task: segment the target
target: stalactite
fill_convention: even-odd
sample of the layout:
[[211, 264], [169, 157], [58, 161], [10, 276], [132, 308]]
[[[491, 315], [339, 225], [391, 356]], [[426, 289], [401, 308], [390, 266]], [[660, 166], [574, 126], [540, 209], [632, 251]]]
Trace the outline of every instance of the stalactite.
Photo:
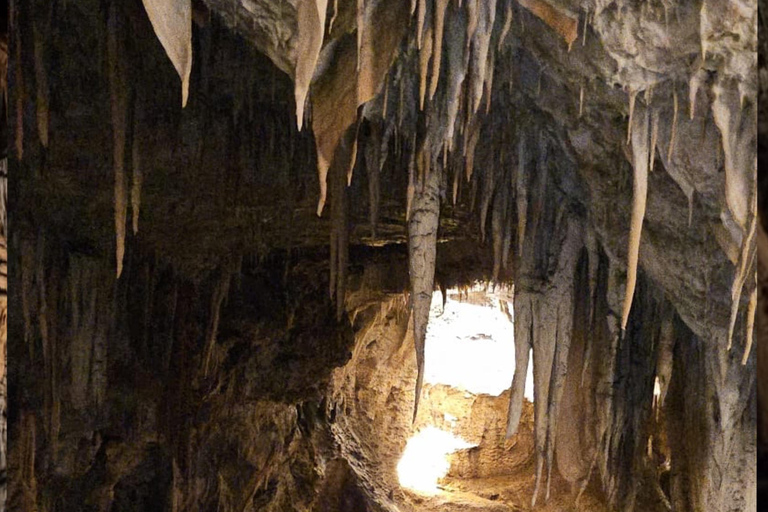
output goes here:
[[352, 178], [354, 169], [357, 159], [358, 143], [359, 131], [361, 123], [361, 119], [359, 119], [354, 130], [354, 138], [352, 144], [351, 154], [351, 158], [348, 167], [347, 165], [346, 180], [347, 186], [351, 185]]
[[426, 40], [421, 48], [419, 58], [420, 75], [419, 96], [419, 102], [420, 110], [424, 110], [424, 101], [427, 89], [427, 80], [429, 59], [432, 55], [433, 38], [432, 35], [432, 26], [430, 25], [427, 29], [426, 36]]
[[499, 38], [497, 47], [497, 51], [501, 52], [502, 47], [508, 33], [511, 28], [513, 17], [512, 2], [507, 2], [505, 13], [505, 17], [502, 29]]
[[448, 143], [449, 149], [453, 149], [454, 137], [457, 123], [457, 119], [462, 91], [465, 86], [465, 80], [468, 64], [468, 53], [464, 39], [466, 35], [465, 20], [461, 13], [452, 8], [448, 11], [446, 20], [447, 26], [446, 30], [449, 35], [447, 39], [447, 67], [446, 74], [447, 84], [445, 101], [446, 105], [447, 117], [444, 140]]
[[539, 18], [559, 34], [565, 41], [569, 48], [578, 36], [578, 19], [569, 14], [563, 12], [547, 2], [543, 0], [518, 0], [518, 3], [524, 7]]
[[746, 344], [743, 357], [742, 358], [742, 365], [746, 365], [752, 347], [754, 336], [754, 330], [757, 305], [757, 275], [755, 272], [755, 279], [753, 285], [754, 287], [749, 300], [747, 313], [746, 336]]
[[23, 411], [21, 415], [20, 442], [21, 463], [20, 474], [22, 485], [21, 510], [25, 512], [35, 512], [39, 510], [38, 501], [38, 492], [36, 474], [36, 452], [37, 448], [36, 437], [36, 425], [35, 414], [31, 412]]
[[[423, 33], [425, 29], [424, 25], [426, 18], [426, 0], [418, 0], [418, 9], [416, 30], [417, 32], [417, 49], [422, 50], [423, 43], [424, 39]], [[428, 42], [430, 40], [430, 36], [427, 34], [426, 38]]]
[[633, 119], [635, 107], [637, 91], [635, 90], [629, 90], [629, 118], [627, 127], [627, 144], [630, 144], [633, 126]]
[[479, 140], [480, 130], [481, 132], [479, 123], [474, 123], [467, 133], [468, 140], [465, 146], [465, 166], [466, 177], [468, 182], [471, 180], [474, 167], [474, 160], [476, 147]]
[[389, 79], [385, 78], [384, 90], [384, 94], [382, 104], [382, 119], [387, 120], [388, 104]]
[[659, 121], [658, 112], [654, 109], [651, 119], [652, 119], [651, 124], [652, 124], [651, 131], [650, 160], [649, 169], [652, 172], [654, 169], [656, 150], [658, 138], [658, 127]]
[[675, 339], [673, 316], [671, 312], [666, 312], [663, 316], [660, 330], [658, 355], [656, 367], [656, 375], [658, 379], [660, 389], [658, 403], [659, 410], [663, 410], [664, 405], [667, 393], [672, 376], [673, 366], [673, 354]]
[[408, 227], [409, 268], [413, 317], [414, 340], [418, 369], [415, 394], [413, 422], [416, 418], [424, 375], [424, 359], [425, 339], [434, 282], [438, 225], [439, 221], [440, 196], [439, 192], [440, 182], [440, 172], [430, 172], [426, 177], [425, 186], [417, 190], [414, 195]]
[[409, 175], [408, 176], [407, 194], [406, 215], [406, 221], [410, 221], [414, 194], [415, 194], [415, 165], [416, 167], [415, 158], [415, 151], [411, 154], [413, 155], [409, 161], [408, 168]]
[[108, 37], [109, 72], [113, 141], [114, 195], [114, 206], [116, 245], [116, 274], [119, 279], [122, 272], [125, 247], [125, 229], [127, 210], [127, 193], [125, 180], [124, 159], [126, 133], [127, 83], [125, 73], [125, 61], [123, 60], [118, 30], [117, 7], [113, 5], [110, 10]]
[[637, 125], [632, 128], [633, 178], [633, 199], [628, 247], [627, 274], [627, 282], [622, 315], [621, 330], [625, 331], [633, 299], [637, 275], [637, 269], [642, 227], [645, 214], [648, 180], [649, 147], [648, 142], [648, 109], [644, 108]]
[[526, 167], [527, 159], [525, 135], [521, 130], [519, 135], [518, 152], [518, 162], [516, 186], [516, 199], [518, 226], [518, 255], [522, 255], [525, 238], [528, 204], [528, 177]]
[[429, 92], [429, 99], [432, 100], [437, 89], [440, 73], [440, 69], [442, 57], [443, 34], [445, 19], [445, 14], [449, 0], [435, 0], [434, 11], [435, 16], [434, 25], [434, 50], [432, 58], [432, 71]]
[[678, 116], [678, 101], [676, 91], [677, 90], [673, 89], [673, 118], [670, 137], [667, 159], [670, 163], [672, 160], [672, 156], [674, 148], [677, 128]]
[[211, 300], [208, 326], [206, 336], [206, 345], [203, 357], [203, 363], [202, 368], [203, 376], [207, 377], [212, 368], [211, 365], [211, 360], [217, 336], [220, 319], [221, 306], [228, 294], [231, 280], [231, 272], [227, 264], [223, 264], [220, 269], [220, 274], [211, 296]]
[[689, 84], [689, 111], [690, 119], [693, 120], [695, 116], [695, 111], [697, 95], [699, 89], [706, 79], [707, 73], [705, 69], [701, 68], [692, 75]]
[[45, 53], [45, 40], [44, 36], [36, 26], [33, 30], [34, 56], [34, 63], [36, 86], [36, 114], [38, 133], [42, 146], [47, 148], [49, 139], [49, 89], [44, 57]]
[[[339, 322], [345, 310], [346, 280], [347, 276], [348, 250], [347, 203], [347, 191], [344, 169], [339, 163], [345, 161], [337, 157], [330, 175], [332, 189], [331, 216], [331, 227], [332, 275], [331, 292], [336, 308], [336, 317]], [[342, 141], [342, 146], [336, 154], [354, 152], [356, 144], [356, 128], [350, 128]]]
[[484, 185], [481, 194], [480, 228], [481, 236], [481, 243], [485, 243], [485, 238], [487, 219], [488, 210], [490, 206], [493, 196], [495, 181], [494, 171], [490, 170], [484, 174], [483, 177]]
[[732, 305], [727, 340], [727, 350], [731, 349], [734, 330], [741, 299], [742, 290], [746, 280], [748, 269], [752, 267], [752, 262], [754, 261], [755, 249], [754, 244], [756, 232], [757, 216], [753, 214], [750, 224], [749, 229], [743, 239], [736, 271], [732, 285], [731, 292]]
[[488, 63], [486, 67], [486, 76], [484, 84], [484, 93], [486, 100], [486, 107], [485, 111], [486, 115], [490, 113], [491, 104], [493, 87], [494, 69], [495, 69], [494, 62], [495, 54], [492, 48], [488, 54]]
[[138, 231], [140, 213], [141, 195], [141, 190], [143, 179], [141, 162], [140, 161], [140, 136], [138, 116], [134, 112], [134, 121], [132, 141], [132, 154], [131, 158], [132, 164], [132, 181], [131, 196], [132, 222], [133, 234], [136, 235]]
[[33, 314], [32, 305], [33, 294], [34, 258], [34, 249], [31, 241], [23, 240], [21, 243], [21, 292], [22, 314], [24, 321], [24, 339], [29, 351], [28, 355], [30, 360], [34, 360], [35, 354], [35, 348], [32, 322]]
[[[296, 104], [297, 127], [301, 132], [303, 122], [305, 101], [323, 41], [327, 4], [327, 0], [299, 0], [297, 8], [298, 25], [297, 32], [297, 43], [296, 47], [297, 59], [295, 71], [295, 88], [294, 92]], [[320, 181], [321, 185], [321, 203], [324, 203], [325, 195], [323, 190], [325, 181], [325, 174], [321, 171]], [[323, 207], [318, 207], [320, 213]]]
[[501, 185], [498, 189], [494, 200], [492, 216], [492, 232], [493, 254], [494, 255], [492, 279], [494, 283], [498, 283], [501, 270], [506, 268], [506, 263], [508, 252], [507, 244], [510, 236], [508, 227], [509, 225], [508, 212], [510, 187]]
[[488, 0], [479, 3], [477, 22], [477, 28], [474, 32], [472, 44], [470, 76], [470, 88], [471, 112], [476, 113], [479, 108], [482, 97], [484, 85], [486, 80], [492, 30], [494, 24], [496, 11], [496, 0]]
[[478, 26], [479, 18], [479, 6], [478, 4], [480, 0], [467, 0], [467, 17], [468, 19], [465, 51], [468, 52]]
[[511, 389], [507, 421], [506, 438], [509, 439], [517, 433], [522, 410], [523, 401], [530, 356], [532, 348], [534, 324], [533, 304], [531, 294], [526, 291], [516, 291], [514, 298], [514, 311], [515, 315], [514, 332], [515, 354], [515, 369]]
[[371, 229], [371, 236], [374, 240], [377, 236], [377, 228], [379, 216], [380, 200], [380, 175], [382, 154], [380, 128], [378, 124], [372, 124], [371, 129], [371, 136], [365, 148], [365, 159], [368, 181], [369, 203], [369, 221]]
[[21, 161], [23, 157], [24, 115], [24, 82], [22, 60], [22, 56], [21, 37], [18, 20], [19, 14], [19, 8], [12, 3], [9, 11], [12, 17], [13, 23], [12, 32], [14, 37], [15, 55], [15, 81], [16, 107], [15, 148], [18, 160]]
[[583, 25], [582, 30], [582, 46], [585, 46], [586, 42], [587, 29], [588, 25], [589, 17], [589, 5], [587, 5], [585, 9], [585, 13]]
[[537, 186], [533, 192], [532, 198], [533, 204], [530, 222], [530, 234], [529, 238], [533, 241], [537, 240], [537, 232], [542, 222], [542, 216], [546, 203], [547, 188], [549, 169], [548, 148], [545, 136], [543, 132], [539, 132], [538, 139], [538, 152], [536, 162]]
[[753, 107], [747, 112], [742, 112], [739, 107], [738, 93], [735, 87], [717, 83], [714, 89], [715, 97], [712, 107], [713, 117], [722, 137], [722, 146], [725, 157], [725, 193], [727, 206], [735, 221], [743, 230], [747, 228], [750, 198], [755, 185], [753, 177], [754, 171], [753, 164], [754, 152], [749, 149], [754, 148], [756, 132], [756, 111]]
[[365, 23], [365, 0], [356, 0], [357, 43], [357, 72], [360, 72], [362, 61], [362, 57], [363, 35]]
[[584, 96], [584, 88], [583, 83], [580, 87], [579, 102], [579, 113], [578, 117], [581, 118], [583, 114]]
[[[585, 246], [587, 250], [588, 264], [589, 312], [589, 317], [586, 324], [591, 328], [594, 324], [594, 316], [596, 308], [596, 297], [595, 293], [597, 288], [599, 257], [599, 245], [593, 228], [591, 226], [586, 229]], [[583, 358], [584, 362], [580, 381], [580, 385], [583, 386], [587, 375], [590, 369], [590, 361], [592, 360], [593, 340], [593, 334], [591, 333], [585, 337], [585, 345]]]
[[[176, 70], [181, 80], [182, 108], [186, 106], [188, 95], [190, 75], [192, 66], [192, 2], [188, 0], [142, 0], [146, 11], [155, 33]], [[324, 10], [322, 18], [324, 22]], [[299, 51], [300, 59], [302, 55]]]

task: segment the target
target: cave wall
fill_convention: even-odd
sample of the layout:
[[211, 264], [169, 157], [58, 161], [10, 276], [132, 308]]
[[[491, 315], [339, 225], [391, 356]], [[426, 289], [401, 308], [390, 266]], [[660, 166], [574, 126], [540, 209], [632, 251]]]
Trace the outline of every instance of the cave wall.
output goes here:
[[[191, 4], [189, 98], [180, 110], [181, 83], [140, 1], [108, 5], [85, 1], [15, 5], [11, 33], [12, 187], [15, 191], [12, 288], [23, 315], [12, 321], [10, 384], [10, 433], [21, 448], [11, 455], [11, 471], [38, 492], [11, 491], [11, 502], [50, 507], [67, 483], [96, 508], [111, 500], [123, 504], [149, 460], [170, 488], [170, 506], [231, 501], [253, 486], [252, 501], [264, 507], [308, 502], [301, 490], [323, 480], [309, 468], [324, 466], [315, 450], [341, 434], [300, 428], [308, 412], [294, 405], [321, 400], [323, 384], [351, 355], [355, 281], [381, 246], [409, 243], [410, 259], [401, 247], [391, 290], [420, 292], [408, 304], [421, 313], [432, 289], [480, 275], [516, 284], [517, 342], [534, 349], [538, 481], [555, 461], [562, 476], [580, 485], [596, 474], [612, 506], [629, 508], [635, 499], [652, 409], [653, 376], [660, 372], [661, 348], [673, 353], [665, 417], [669, 438], [696, 431], [698, 443], [672, 455], [670, 498], [679, 509], [736, 510], [752, 505], [756, 353], [747, 351], [751, 279], [734, 295], [731, 283], [751, 274], [752, 169], [757, 82], [752, 60], [757, 13], [723, 1], [731, 16], [719, 26], [713, 2], [648, 6], [618, 2], [577, 5], [567, 2], [365, 2], [361, 12], [353, 2], [340, 2], [312, 27], [324, 35], [313, 70], [296, 49], [307, 38], [298, 19], [307, 2], [213, 1]], [[253, 474], [251, 481], [215, 474], [208, 463], [251, 435], [277, 431], [265, 445], [238, 456], [237, 474]], [[334, 462], [327, 477], [346, 487], [355, 478], [373, 503], [388, 503], [354, 464]], [[657, 159], [647, 178], [645, 218], [631, 230], [642, 168], [651, 154]], [[679, 405], [680, 396], [704, 388], [705, 402]], [[274, 420], [252, 419], [244, 401], [261, 406]], [[579, 440], [562, 429], [573, 420], [590, 435]], [[411, 348], [417, 355], [426, 323], [421, 314]], [[297, 82], [309, 87], [308, 103], [295, 103]], [[573, 391], [577, 373], [595, 398]], [[721, 31], [741, 34], [738, 41], [716, 40]], [[671, 336], [649, 326], [672, 322]], [[577, 403], [586, 405], [595, 416], [576, 415]], [[84, 460], [76, 460], [72, 447], [83, 445]], [[414, 397], [402, 388], [399, 407]], [[639, 272], [630, 264], [638, 246]], [[565, 460], [572, 448], [583, 460]], [[626, 287], [637, 273], [636, 290]]]

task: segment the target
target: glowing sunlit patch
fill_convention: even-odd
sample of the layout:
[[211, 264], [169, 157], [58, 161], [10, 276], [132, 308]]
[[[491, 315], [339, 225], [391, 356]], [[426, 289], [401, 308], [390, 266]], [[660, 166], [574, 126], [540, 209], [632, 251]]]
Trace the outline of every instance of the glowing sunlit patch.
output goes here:
[[[443, 310], [441, 293], [434, 293], [425, 343], [425, 384], [443, 384], [462, 389], [474, 394], [488, 394], [497, 396], [510, 387], [515, 367], [514, 325], [499, 307], [499, 299], [488, 296], [489, 307], [455, 300], [456, 292], [450, 291]], [[529, 364], [524, 396], [533, 402], [533, 385], [532, 364]]]
[[434, 494], [438, 492], [437, 481], [448, 473], [449, 465], [447, 455], [461, 449], [475, 446], [445, 431], [430, 426], [421, 430], [409, 439], [402, 457], [397, 467], [399, 481], [402, 486], [427, 494]]

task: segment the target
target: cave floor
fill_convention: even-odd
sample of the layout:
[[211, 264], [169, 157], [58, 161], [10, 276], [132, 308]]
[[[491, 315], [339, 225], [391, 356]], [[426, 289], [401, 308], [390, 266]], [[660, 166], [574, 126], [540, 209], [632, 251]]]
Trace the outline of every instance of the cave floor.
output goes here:
[[[474, 479], [458, 478], [446, 478], [437, 494], [428, 496], [406, 491], [410, 503], [413, 507], [414, 512], [466, 512], [477, 511], [500, 512], [514, 512], [531, 510], [530, 501], [534, 487], [534, 479], [532, 475], [521, 472], [512, 475]], [[609, 508], [590, 490], [585, 491], [577, 503], [567, 484], [563, 482], [553, 482], [549, 501], [545, 500], [545, 483], [542, 484], [535, 510], [539, 512], [560, 512], [564, 511], [583, 512], [607, 512]]]

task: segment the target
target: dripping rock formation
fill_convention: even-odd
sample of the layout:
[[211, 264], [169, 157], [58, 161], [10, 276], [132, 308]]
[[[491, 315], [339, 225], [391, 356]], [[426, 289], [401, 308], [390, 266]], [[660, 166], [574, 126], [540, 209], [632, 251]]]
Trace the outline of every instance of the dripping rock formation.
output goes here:
[[[8, 368], [0, 364], [1, 435], [8, 433], [6, 509], [25, 512], [215, 511], [409, 511], [466, 510], [747, 511], [757, 509], [757, 460], [768, 442], [765, 383], [756, 378], [766, 325], [765, 293], [768, 246], [758, 194], [768, 190], [756, 167], [767, 115], [756, 121], [768, 87], [764, 51], [765, 10], [742, 0], [195, 0], [45, 1], [12, 2], [0, 44], [4, 113], [0, 181], [0, 356], [10, 353]], [[495, 396], [426, 381], [431, 354], [426, 347], [435, 294], [459, 289], [465, 301], [497, 304], [513, 324], [507, 389]], [[430, 495], [402, 486], [397, 466], [411, 437], [434, 426], [470, 443], [448, 457], [446, 475]], [[16, 313], [6, 317], [5, 237], [9, 243], [11, 302]], [[13, 192], [10, 235], [6, 216], [7, 178]], [[533, 399], [526, 394], [527, 374], [532, 373]]]

